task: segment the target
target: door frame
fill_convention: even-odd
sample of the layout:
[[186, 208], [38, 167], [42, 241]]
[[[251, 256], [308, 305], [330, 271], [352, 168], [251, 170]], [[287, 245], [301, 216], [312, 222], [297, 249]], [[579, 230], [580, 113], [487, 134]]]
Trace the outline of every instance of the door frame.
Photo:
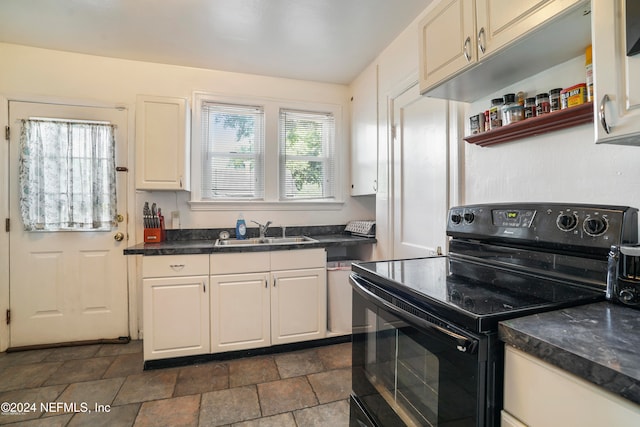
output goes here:
[[[449, 208], [463, 203], [465, 198], [464, 187], [464, 180], [465, 144], [464, 139], [466, 107], [464, 103], [448, 100], [447, 114], [447, 203]], [[386, 170], [388, 186], [388, 200], [386, 208], [386, 214], [388, 219], [387, 230], [389, 238], [385, 243], [385, 248], [389, 257], [394, 257], [395, 223], [395, 155], [394, 127], [396, 118], [394, 111], [396, 99], [419, 83], [418, 71], [414, 70], [396, 84], [386, 94], [387, 112], [386, 116], [387, 126], [387, 141], [386, 147], [388, 162]], [[443, 252], [448, 254], [448, 247], [443, 247]]]
[[[131, 235], [135, 239], [137, 225], [132, 210], [135, 206], [135, 190], [133, 176], [134, 172], [133, 168], [135, 157], [135, 102], [124, 103], [116, 103], [93, 101], [82, 99], [28, 95], [0, 95], [0, 124], [4, 138], [4, 128], [9, 125], [9, 105], [10, 101], [54, 104], [123, 109], [127, 111], [127, 165], [116, 165], [128, 167], [127, 178], [127, 210], [125, 217], [127, 224], [127, 241]], [[0, 352], [6, 351], [10, 343], [10, 326], [6, 321], [6, 313], [9, 308], [9, 295], [10, 289], [9, 276], [9, 233], [4, 230], [0, 230]], [[130, 339], [139, 339], [139, 329], [140, 321], [139, 316], [142, 312], [141, 299], [138, 294], [139, 287], [137, 278], [142, 265], [137, 256], [133, 257], [125, 256], [127, 272], [128, 320]], [[4, 200], [0, 213], [3, 225], [9, 214], [9, 141], [5, 140], [0, 151], [0, 162], [2, 166], [0, 176], [0, 200]], [[11, 217], [11, 227], [15, 227], [19, 220]], [[15, 126], [11, 126], [13, 132], [17, 131]]]

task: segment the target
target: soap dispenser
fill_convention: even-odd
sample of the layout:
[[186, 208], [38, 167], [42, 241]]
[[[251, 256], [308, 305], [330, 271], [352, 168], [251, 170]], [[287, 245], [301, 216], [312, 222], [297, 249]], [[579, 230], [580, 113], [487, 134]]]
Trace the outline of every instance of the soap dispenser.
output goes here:
[[236, 239], [240, 239], [241, 240], [246, 239], [246, 224], [242, 213], [240, 213], [237, 220], [236, 227]]

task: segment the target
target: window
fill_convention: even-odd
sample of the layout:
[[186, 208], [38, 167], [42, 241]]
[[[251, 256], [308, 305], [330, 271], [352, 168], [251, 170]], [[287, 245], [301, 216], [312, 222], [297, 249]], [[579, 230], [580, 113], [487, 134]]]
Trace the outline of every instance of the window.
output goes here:
[[280, 193], [282, 199], [324, 199], [334, 197], [334, 180], [333, 143], [335, 136], [335, 121], [332, 114], [286, 110], [282, 109], [280, 113]]
[[201, 111], [202, 131], [201, 151], [202, 155], [201, 194], [203, 200], [238, 199], [262, 199], [264, 195], [264, 140], [263, 109], [259, 107], [203, 102]]
[[342, 179], [344, 172], [343, 163], [348, 156], [348, 146], [341, 144], [342, 106], [338, 104], [307, 102], [261, 97], [237, 97], [196, 92], [194, 96], [194, 113], [192, 123], [192, 184], [190, 205], [192, 210], [283, 210], [300, 209], [301, 204], [307, 209], [333, 210], [341, 208], [344, 191]]
[[109, 230], [115, 225], [116, 207], [115, 146], [114, 126], [107, 123], [72, 121], [65, 121], [53, 119], [29, 119], [22, 122], [19, 165], [20, 197], [20, 208], [25, 230], [30, 231], [82, 231]]

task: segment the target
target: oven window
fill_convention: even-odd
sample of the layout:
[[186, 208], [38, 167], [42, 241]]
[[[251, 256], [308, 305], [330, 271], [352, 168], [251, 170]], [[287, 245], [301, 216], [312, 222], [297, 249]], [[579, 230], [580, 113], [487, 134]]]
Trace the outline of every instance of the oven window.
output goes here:
[[358, 329], [354, 323], [354, 360], [353, 383], [354, 393], [379, 426], [476, 426], [479, 379], [479, 365], [477, 357], [458, 351], [455, 344], [437, 334], [417, 328], [386, 312], [368, 304], [356, 310], [354, 305], [354, 321], [358, 316], [362, 324]]

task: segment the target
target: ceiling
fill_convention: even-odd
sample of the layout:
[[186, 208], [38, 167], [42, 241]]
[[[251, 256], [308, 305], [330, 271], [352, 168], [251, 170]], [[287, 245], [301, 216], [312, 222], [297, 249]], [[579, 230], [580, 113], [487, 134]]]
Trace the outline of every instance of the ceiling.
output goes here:
[[399, 34], [430, 4], [432, 0], [63, 0], [0, 0], [0, 42], [134, 60], [342, 84], [348, 84]]

